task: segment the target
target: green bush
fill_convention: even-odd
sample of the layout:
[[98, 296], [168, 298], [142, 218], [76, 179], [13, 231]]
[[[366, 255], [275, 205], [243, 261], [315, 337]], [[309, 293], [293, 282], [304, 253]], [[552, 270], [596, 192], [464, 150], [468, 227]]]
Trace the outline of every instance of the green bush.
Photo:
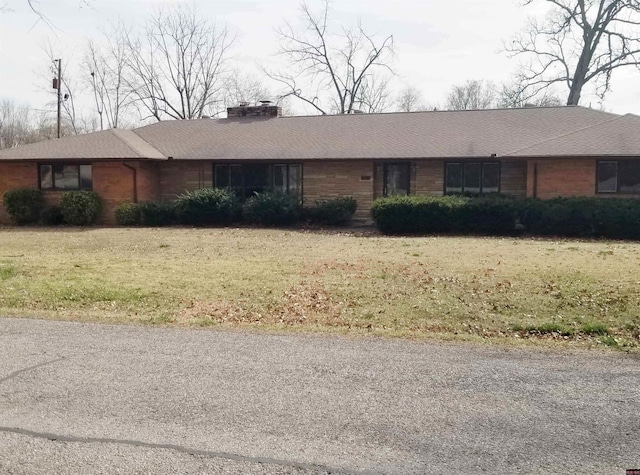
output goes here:
[[551, 200], [517, 199], [506, 196], [491, 195], [478, 197], [456, 196], [434, 197], [421, 197], [413, 196], [382, 198], [373, 203], [372, 213], [375, 223], [383, 233], [395, 234], [445, 233], [502, 235], [515, 233], [516, 223], [521, 224], [527, 234], [575, 237], [598, 237], [632, 239], [640, 239], [640, 200], [630, 199], [606, 199], [591, 197], [556, 198]]
[[469, 202], [472, 198], [460, 196], [435, 197], [429, 196], [395, 196], [376, 200], [372, 207], [372, 216], [379, 230], [386, 234], [417, 234], [451, 232], [460, 228], [460, 224], [455, 222], [461, 220], [461, 208]]
[[93, 191], [84, 190], [80, 191], [70, 191], [63, 193], [60, 202], [60, 206], [64, 222], [71, 225], [82, 226], [93, 224], [98, 220], [102, 209], [101, 202], [99, 195]]
[[147, 202], [139, 203], [139, 207], [141, 218], [141, 224], [145, 226], [159, 227], [164, 226], [169, 226], [175, 224], [177, 220], [176, 213], [176, 205], [172, 202]]
[[243, 215], [243, 219], [250, 223], [271, 226], [289, 225], [299, 221], [301, 214], [301, 207], [300, 202], [297, 196], [278, 193], [264, 192], [266, 193], [257, 193], [246, 201], [242, 209]]
[[7, 191], [4, 195], [3, 200], [4, 205], [13, 222], [19, 225], [38, 223], [43, 207], [43, 199], [41, 191], [37, 189], [31, 189], [21, 188]]
[[41, 220], [43, 224], [52, 226], [56, 226], [64, 224], [64, 218], [62, 214], [62, 210], [60, 206], [55, 205], [48, 208], [43, 211], [41, 216]]
[[240, 208], [238, 199], [234, 194], [225, 189], [203, 188], [188, 192], [177, 197], [175, 204], [175, 211], [178, 221], [184, 224], [197, 226], [206, 225], [226, 224], [238, 218]]
[[121, 203], [115, 207], [114, 211], [116, 223], [121, 226], [137, 226], [142, 223], [141, 216], [141, 208], [139, 203], [125, 202]]
[[303, 212], [306, 219], [311, 223], [334, 226], [344, 226], [349, 224], [358, 207], [355, 199], [351, 197], [341, 197], [322, 201], [316, 201], [315, 205], [310, 207], [306, 207]]
[[572, 197], [570, 198], [558, 198], [547, 200], [530, 199], [523, 203], [520, 213], [520, 219], [527, 232], [538, 235], [552, 235], [576, 237], [596, 236], [595, 210], [600, 206], [600, 199], [585, 197]]

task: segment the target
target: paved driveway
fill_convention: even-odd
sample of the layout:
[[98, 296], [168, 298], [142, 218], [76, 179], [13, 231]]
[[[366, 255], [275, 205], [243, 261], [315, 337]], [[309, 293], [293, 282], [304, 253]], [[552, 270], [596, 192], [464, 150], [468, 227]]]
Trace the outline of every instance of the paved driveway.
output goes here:
[[292, 473], [590, 473], [623, 474], [626, 468], [640, 467], [640, 358], [619, 353], [509, 350], [471, 345], [347, 339], [313, 336], [275, 336], [246, 333], [98, 325], [0, 318], [0, 473], [22, 474], [111, 473], [248, 473], [253, 474]]

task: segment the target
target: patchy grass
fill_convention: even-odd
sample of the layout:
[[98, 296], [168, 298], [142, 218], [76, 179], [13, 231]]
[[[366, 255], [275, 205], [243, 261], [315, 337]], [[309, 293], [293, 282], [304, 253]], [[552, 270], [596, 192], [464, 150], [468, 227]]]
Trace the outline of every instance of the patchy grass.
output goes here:
[[0, 314], [49, 318], [220, 328], [236, 327], [410, 337], [435, 337], [449, 339], [610, 346], [627, 349], [640, 347], [640, 247], [639, 243], [536, 239], [450, 237], [423, 237], [401, 238], [343, 232], [330, 233], [280, 230], [238, 229], [6, 229], [0, 230]]

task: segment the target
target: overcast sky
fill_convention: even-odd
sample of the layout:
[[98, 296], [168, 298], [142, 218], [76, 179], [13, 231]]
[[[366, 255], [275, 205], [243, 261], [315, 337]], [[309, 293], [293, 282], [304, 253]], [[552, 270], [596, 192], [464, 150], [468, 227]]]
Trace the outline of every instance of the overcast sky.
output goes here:
[[[365, 29], [382, 37], [392, 33], [395, 39], [396, 53], [394, 68], [398, 75], [394, 85], [397, 90], [404, 85], [413, 85], [421, 91], [427, 103], [442, 105], [451, 86], [472, 79], [481, 79], [498, 83], [508, 81], [519, 63], [500, 52], [502, 43], [523, 27], [527, 16], [541, 13], [543, 6], [523, 8], [518, 0], [336, 0], [332, 4], [332, 22], [336, 24], [353, 24], [360, 18]], [[42, 90], [50, 87], [50, 78], [41, 77], [49, 64], [42, 47], [50, 41], [56, 55], [66, 61], [78, 61], [81, 56], [88, 37], [100, 38], [100, 30], [120, 19], [132, 24], [150, 13], [160, 4], [181, 3], [174, 0], [90, 0], [91, 6], [83, 6], [81, 0], [40, 0], [40, 8], [52, 27], [41, 21], [28, 9], [27, 0], [0, 0], [0, 4], [10, 10], [0, 14], [0, 97], [13, 99], [19, 103], [27, 103], [34, 109], [45, 108], [48, 99]], [[188, 0], [204, 14], [226, 25], [239, 36], [234, 51], [236, 60], [246, 71], [256, 71], [255, 63], [270, 64], [277, 45], [274, 29], [286, 19], [294, 23], [299, 16], [299, 0]], [[603, 106], [608, 112], [640, 114], [640, 72], [630, 70], [619, 72], [614, 76], [613, 89]], [[601, 107], [596, 97], [585, 94], [580, 104], [586, 106]], [[308, 0], [308, 4], [319, 7], [319, 0]]]

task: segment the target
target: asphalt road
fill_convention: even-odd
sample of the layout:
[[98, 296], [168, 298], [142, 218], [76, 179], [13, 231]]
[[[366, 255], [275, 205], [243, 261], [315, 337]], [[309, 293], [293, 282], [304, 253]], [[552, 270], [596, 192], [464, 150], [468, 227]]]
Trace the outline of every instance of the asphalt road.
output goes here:
[[278, 336], [247, 333], [99, 325], [0, 318], [0, 474], [132, 474], [218, 473], [279, 474], [339, 473], [357, 474], [464, 473], [552, 473], [625, 474], [625, 469], [640, 467], [640, 357], [621, 353], [508, 350], [474, 345], [354, 339], [314, 336]]

